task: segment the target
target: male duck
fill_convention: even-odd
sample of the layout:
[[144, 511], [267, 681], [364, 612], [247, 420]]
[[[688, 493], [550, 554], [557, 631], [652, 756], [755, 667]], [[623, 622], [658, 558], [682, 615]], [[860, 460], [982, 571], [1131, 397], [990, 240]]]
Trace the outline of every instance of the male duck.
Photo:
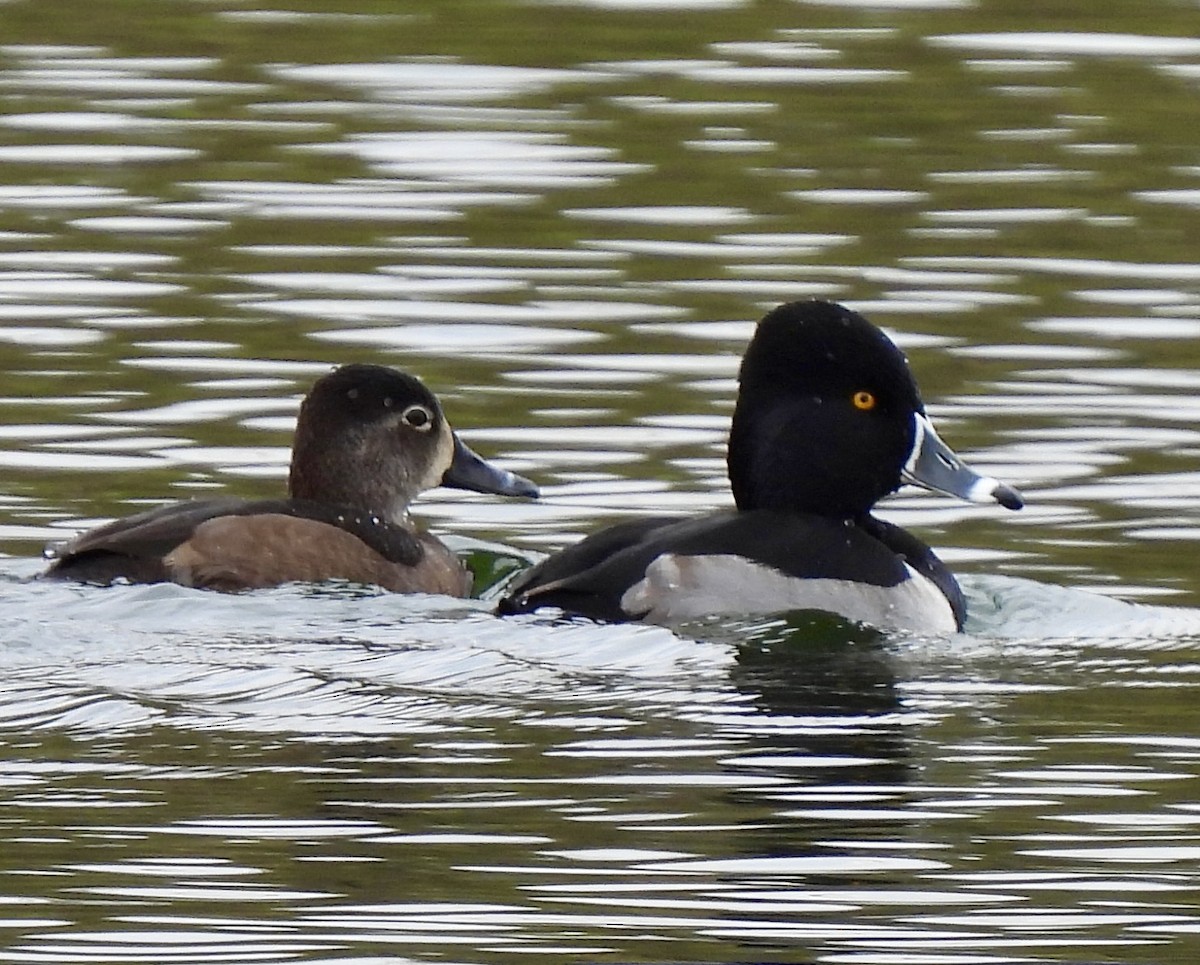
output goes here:
[[454, 554], [435, 537], [412, 528], [406, 507], [419, 492], [440, 485], [514, 496], [537, 496], [537, 487], [526, 479], [486, 463], [453, 433], [435, 396], [417, 378], [379, 365], [354, 364], [341, 367], [317, 381], [301, 405], [295, 431], [287, 498], [258, 501], [224, 498], [176, 503], [117, 520], [46, 551], [52, 561], [45, 577], [108, 584], [119, 578], [138, 583], [168, 582], [227, 591], [273, 586], [284, 582], [338, 579], [376, 585], [395, 592], [425, 592], [464, 596], [470, 592], [471, 576]]
[[909, 533], [870, 514], [875, 503], [907, 482], [977, 502], [994, 502], [1018, 510], [1023, 500], [1013, 488], [968, 469], [935, 433], [903, 355], [882, 332], [857, 313], [831, 302], [811, 301], [781, 305], [760, 321], [739, 370], [739, 391], [728, 444], [728, 470], [737, 509], [691, 518], [657, 516], [632, 520], [607, 528], [552, 556], [520, 575], [498, 607], [501, 614], [528, 612], [546, 606], [598, 620], [670, 623], [710, 615], [816, 609], [880, 627], [946, 632], [963, 627], [965, 601], [955, 578], [929, 547]]

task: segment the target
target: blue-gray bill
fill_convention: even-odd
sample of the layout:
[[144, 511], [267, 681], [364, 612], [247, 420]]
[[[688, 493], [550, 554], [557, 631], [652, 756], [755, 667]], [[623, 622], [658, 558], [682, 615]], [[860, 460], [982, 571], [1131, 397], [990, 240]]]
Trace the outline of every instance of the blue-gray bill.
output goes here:
[[924, 414], [914, 414], [915, 434], [912, 452], [903, 470], [902, 477], [905, 482], [974, 502], [986, 503], [994, 501], [1011, 510], [1023, 508], [1024, 500], [1017, 490], [991, 477], [981, 475], [966, 465], [937, 434], [932, 424]]
[[454, 450], [452, 462], [440, 483], [444, 486], [500, 495], [536, 498], [540, 495], [538, 486], [528, 479], [489, 463], [467, 446], [458, 436], [454, 434]]

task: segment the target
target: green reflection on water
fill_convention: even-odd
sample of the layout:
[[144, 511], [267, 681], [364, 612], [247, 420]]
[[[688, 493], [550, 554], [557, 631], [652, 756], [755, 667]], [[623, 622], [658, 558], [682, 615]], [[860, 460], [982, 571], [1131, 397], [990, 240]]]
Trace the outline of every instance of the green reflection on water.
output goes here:
[[[593, 252], [616, 244], [611, 281], [556, 284], [531, 275], [521, 290], [478, 298], [481, 308], [549, 302], [548, 324], [600, 333], [605, 340], [582, 349], [603, 356], [662, 353], [663, 372], [603, 399], [606, 425], [728, 411], [728, 393], [696, 391], [696, 376], [668, 365], [674, 359], [738, 353], [739, 339], [692, 340], [553, 310], [558, 301], [589, 299], [679, 309], [688, 320], [751, 320], [791, 282], [815, 283], [850, 301], [897, 300], [946, 283], [896, 280], [877, 269], [917, 268], [954, 258], [1059, 259], [1193, 266], [1197, 235], [1194, 205], [1147, 201], [1139, 192], [1195, 186], [1194, 82], [1165, 69], [1189, 60], [1167, 56], [998, 53], [935, 43], [930, 37], [1011, 30], [1193, 37], [1191, 12], [1171, 3], [1043, 7], [1014, 1], [923, 12], [748, 3], [705, 11], [622, 11], [580, 6], [503, 3], [347, 4], [261, 16], [244, 8], [124, 2], [97, 19], [86, 4], [65, 2], [49, 17], [40, 4], [14, 3], [0, 8], [10, 113], [111, 111], [162, 122], [159, 127], [91, 131], [11, 129], [6, 144], [140, 144], [190, 148], [196, 158], [144, 164], [0, 163], [4, 185], [117, 191], [100, 205], [0, 205], [0, 255], [103, 251], [168, 256], [167, 264], [101, 267], [104, 279], [178, 283], [179, 293], [97, 301], [133, 319], [128, 325], [88, 313], [44, 326], [102, 332], [101, 341], [65, 349], [16, 339], [0, 343], [9, 386], [0, 413], [4, 423], [94, 424], [97, 415], [206, 397], [202, 375], [122, 363], [163, 354], [143, 344], [186, 339], [229, 344], [211, 357], [341, 362], [368, 356], [412, 367], [452, 401], [454, 422], [465, 427], [570, 426], [558, 412], [593, 401], [568, 380], [535, 395], [507, 378], [513, 370], [553, 371], [561, 348], [513, 354], [345, 344], [308, 338], [354, 321], [274, 312], [277, 297], [241, 277], [261, 272], [373, 272], [386, 268], [537, 266], [540, 252]], [[450, 220], [343, 218], [328, 210], [280, 216], [256, 201], [215, 205], [200, 183], [377, 183], [391, 190], [447, 190], [435, 177], [398, 175], [354, 153], [363, 136], [460, 131], [532, 133], [634, 168], [565, 185], [534, 182], [524, 202], [461, 205]], [[1025, 329], [1030, 319], [1116, 312], [1148, 318], [1191, 310], [1153, 302], [1156, 287], [1194, 292], [1195, 278], [1161, 282], [1010, 264], [947, 310], [877, 310], [874, 317], [898, 331], [948, 336], [968, 344], [1055, 345], [1065, 338]], [[1193, 543], [1129, 546], [1125, 523], [1150, 511], [1082, 497], [1089, 546], [1077, 552], [1071, 522], [1032, 525], [968, 517], [925, 529], [940, 545], [1019, 550], [1058, 578], [1179, 588], [1179, 562]], [[162, 464], [99, 473], [14, 466], [6, 471], [16, 522], [116, 514], [136, 497], [168, 498], [199, 482], [253, 496], [276, 491], [276, 482], [219, 472], [221, 467]], [[569, 70], [576, 76], [458, 100], [429, 91], [289, 78], [275, 64], [402, 64], [413, 60]], [[916, 345], [909, 353], [929, 401], [1002, 391], [1019, 404], [1024, 371], [1040, 369], [1053, 381], [1056, 363], [982, 361]], [[726, 259], [719, 252], [618, 254], [626, 240], [711, 243], [738, 233], [849, 235], [849, 244]], [[210, 61], [141, 69], [148, 86], [135, 92], [43, 83], [31, 72], [111, 57], [200, 57]], [[1043, 406], [959, 418], [946, 433], [960, 449], [985, 451], [1026, 431], [1090, 421]], [[715, 455], [710, 447], [684, 444], [609, 464], [602, 478], [662, 480], [680, 491], [721, 487], [680, 464]], [[206, 446], [285, 446], [287, 432], [246, 426], [234, 415], [159, 428]], [[164, 234], [88, 227], [89, 218], [177, 211], [198, 203], [217, 228]], [[1121, 366], [1189, 370], [1198, 363], [1195, 338], [1120, 341]], [[727, 208], [745, 223], [595, 220], [572, 211], [661, 205]], [[1193, 454], [1114, 446], [1115, 460], [1098, 471], [1125, 475], [1189, 469]], [[838, 68], [890, 72], [870, 80], [767, 82], [753, 68]], [[1080, 288], [1148, 288], [1149, 301], [1132, 309], [1088, 303]], [[904, 203], [832, 201], [823, 190], [898, 190], [918, 193]], [[1155, 425], [1159, 412], [1134, 408], [1093, 422]], [[1034, 208], [1050, 217], [999, 222], [987, 211]], [[173, 79], [236, 85], [171, 94]], [[247, 390], [269, 402], [303, 390], [295, 385]], [[525, 258], [499, 259], [479, 251], [529, 249]], [[705, 69], [727, 65], [748, 71], [721, 79]], [[549, 483], [578, 467], [550, 464]], [[319, 246], [317, 254], [255, 246]], [[28, 541], [7, 540], [9, 552], [29, 553]], [[1003, 297], [971, 303], [976, 289]], [[88, 50], [33, 50], [76, 43]]]

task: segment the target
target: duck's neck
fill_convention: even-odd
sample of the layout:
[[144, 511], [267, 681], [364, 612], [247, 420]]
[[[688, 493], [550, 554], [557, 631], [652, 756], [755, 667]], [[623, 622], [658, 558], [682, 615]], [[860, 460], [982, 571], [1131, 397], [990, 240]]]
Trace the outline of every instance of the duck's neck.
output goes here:
[[298, 450], [294, 453], [289, 475], [288, 490], [290, 498], [344, 507], [375, 515], [399, 525], [408, 523], [408, 499], [403, 487], [398, 486], [395, 479], [380, 480], [370, 466], [359, 466], [351, 470], [324, 459], [317, 453]]
[[854, 519], [869, 513], [874, 500], [864, 500], [859, 487], [805, 458], [803, 449], [771, 440], [766, 445], [734, 430], [730, 437], [728, 452], [728, 473], [736, 505], [740, 511], [765, 510], [798, 514], [808, 514], [837, 519]]
[[[876, 501], [899, 486], [898, 471], [891, 470], [886, 454], [873, 461], [847, 441], [842, 424], [805, 399], [776, 401], [743, 393], [735, 410], [728, 444], [728, 471], [736, 504], [740, 510], [766, 509], [781, 512], [811, 514], [835, 519], [854, 519], [868, 514]], [[869, 440], [858, 440], [869, 450]]]

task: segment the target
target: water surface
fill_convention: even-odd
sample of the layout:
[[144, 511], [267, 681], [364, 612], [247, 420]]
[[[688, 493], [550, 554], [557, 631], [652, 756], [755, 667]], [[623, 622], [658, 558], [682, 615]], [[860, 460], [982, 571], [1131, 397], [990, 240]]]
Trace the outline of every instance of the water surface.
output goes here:
[[[1200, 153], [1195, 120], [1200, 57], [1195, 10], [1161, 1], [1044, 9], [1020, 3], [497, 2], [279, 6], [129, 0], [101, 18], [90, 3], [0, 4], [0, 550], [0, 781], [4, 786], [0, 962], [795, 961], [918, 965], [1047, 961], [1194, 962], [1200, 928], [1197, 515]], [[84, 588], [31, 582], [43, 542], [168, 498], [279, 493], [302, 391], [333, 364], [366, 359], [409, 368], [430, 384], [473, 447], [544, 486], [539, 504], [436, 490], [421, 501], [420, 518], [475, 558], [545, 553], [625, 515], [729, 505], [722, 454], [739, 356], [757, 318], [781, 300], [839, 298], [885, 326], [907, 352], [942, 435], [975, 463], [1026, 492], [1021, 514], [905, 491], [884, 512], [929, 540], [962, 576], [973, 610], [967, 633], [943, 639], [877, 633], [806, 616], [721, 621], [671, 630], [492, 618], [487, 602], [393, 597], [354, 587], [297, 588], [226, 597], [173, 587]]]

